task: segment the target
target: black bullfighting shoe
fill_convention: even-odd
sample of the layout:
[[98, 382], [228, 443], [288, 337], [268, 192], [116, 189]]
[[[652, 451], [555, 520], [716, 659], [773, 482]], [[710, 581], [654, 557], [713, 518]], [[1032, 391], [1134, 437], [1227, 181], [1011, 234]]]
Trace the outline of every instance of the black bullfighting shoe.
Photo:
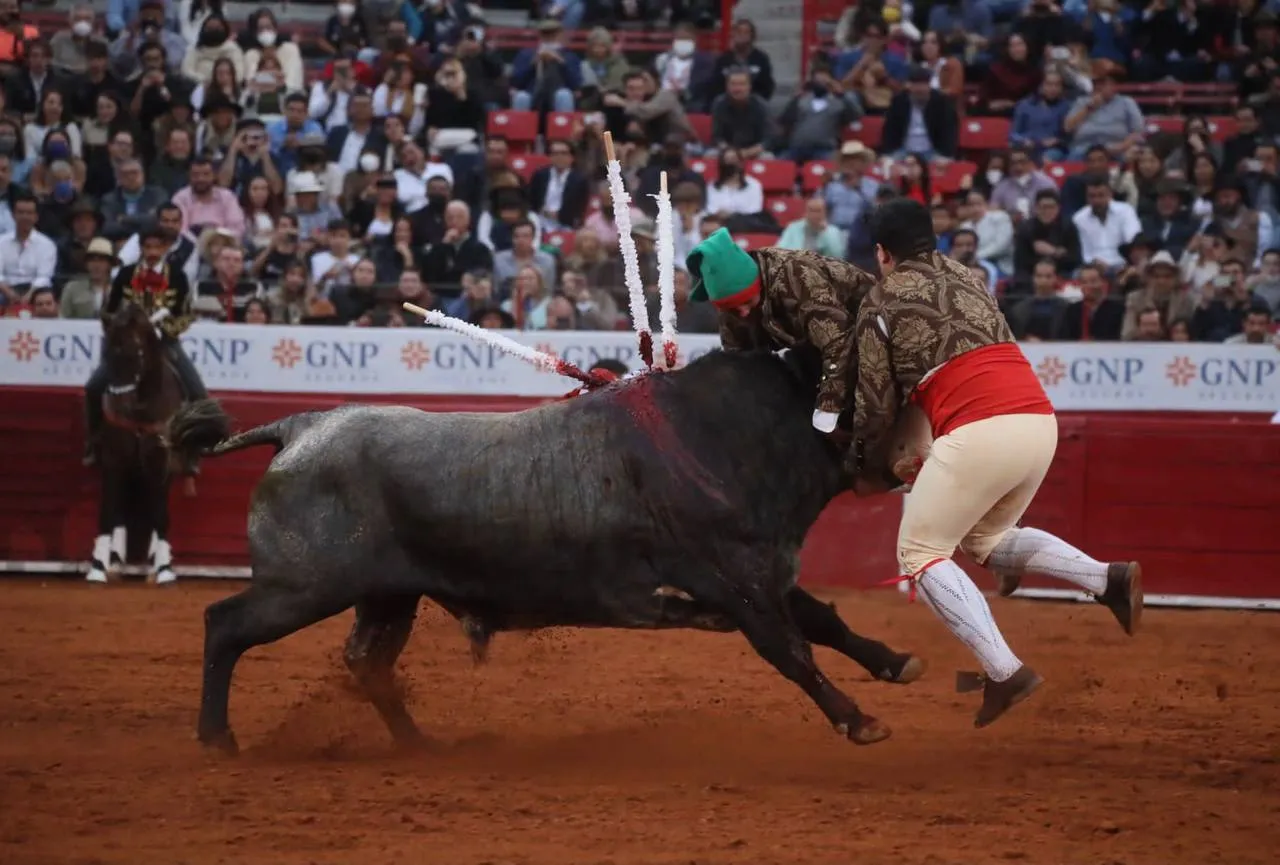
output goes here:
[[981, 686], [983, 693], [983, 703], [975, 717], [974, 726], [980, 728], [990, 725], [1014, 706], [1028, 698], [1033, 692], [1043, 684], [1044, 680], [1028, 666], [1023, 665], [1008, 679], [1002, 682], [996, 682], [980, 674], [962, 672], [957, 674], [957, 691], [964, 692], [975, 690]]

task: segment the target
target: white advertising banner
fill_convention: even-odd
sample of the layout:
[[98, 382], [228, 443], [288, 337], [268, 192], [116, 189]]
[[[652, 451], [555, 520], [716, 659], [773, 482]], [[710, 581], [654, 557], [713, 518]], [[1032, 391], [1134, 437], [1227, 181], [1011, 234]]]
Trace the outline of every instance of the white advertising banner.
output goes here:
[[[570, 379], [542, 372], [465, 337], [432, 328], [392, 328], [293, 327], [198, 323], [184, 334], [183, 345], [211, 390], [263, 392], [550, 397], [560, 395], [576, 385]], [[1280, 352], [1275, 347], [1187, 343], [1029, 343], [1022, 346], [1056, 407], [1061, 410], [1132, 410], [1274, 412], [1280, 409]], [[0, 386], [82, 386], [98, 362], [103, 334], [98, 321], [3, 318], [0, 327]], [[508, 334], [585, 369], [600, 358], [612, 358], [640, 368], [636, 336], [626, 332], [538, 332]], [[714, 335], [681, 336], [681, 359], [688, 361], [718, 346]]]

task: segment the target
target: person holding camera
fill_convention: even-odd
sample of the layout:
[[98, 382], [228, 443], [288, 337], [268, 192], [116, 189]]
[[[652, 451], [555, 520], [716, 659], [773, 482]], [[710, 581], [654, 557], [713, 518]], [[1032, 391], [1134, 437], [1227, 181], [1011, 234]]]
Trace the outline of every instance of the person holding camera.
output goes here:
[[527, 110], [570, 112], [576, 107], [574, 94], [582, 85], [581, 63], [579, 58], [560, 44], [564, 28], [558, 20], [546, 20], [538, 24], [540, 40], [537, 47], [522, 49], [517, 55], [512, 65], [511, 83], [513, 88], [512, 105], [513, 110]]

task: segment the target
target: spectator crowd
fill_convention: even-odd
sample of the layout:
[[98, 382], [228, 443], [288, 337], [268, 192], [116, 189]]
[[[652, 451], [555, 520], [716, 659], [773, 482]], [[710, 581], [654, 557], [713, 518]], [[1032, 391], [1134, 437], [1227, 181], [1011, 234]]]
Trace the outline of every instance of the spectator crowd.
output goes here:
[[[684, 256], [721, 225], [748, 243], [812, 250], [876, 269], [866, 217], [877, 202], [904, 195], [931, 207], [940, 248], [972, 268], [998, 298], [1016, 336], [1022, 340], [1271, 341], [1280, 304], [1280, 41], [1276, 0], [933, 0], [868, 0], [849, 7], [811, 56], [797, 91], [783, 94], [751, 21], [736, 20], [724, 51], [712, 51], [711, 14], [703, 4], [548, 0], [534, 4], [534, 37], [513, 53], [495, 46], [484, 11], [456, 0], [338, 1], [323, 24], [292, 29], [267, 6], [236, 22], [209, 0], [112, 0], [105, 10], [76, 4], [58, 27], [38, 27], [19, 0], [0, 0], [0, 302], [5, 314], [92, 319], [98, 314], [116, 268], [139, 259], [139, 233], [158, 224], [170, 239], [169, 263], [187, 273], [200, 317], [234, 322], [403, 326], [406, 299], [491, 328], [627, 329], [627, 301], [603, 156], [603, 132], [613, 133], [633, 202], [634, 238], [656, 321], [655, 194], [666, 171], [674, 205], [679, 330], [715, 332], [715, 310], [688, 301]], [[670, 18], [664, 49], [642, 57], [621, 48], [621, 26]], [[534, 135], [513, 134], [520, 119], [531, 118]]]

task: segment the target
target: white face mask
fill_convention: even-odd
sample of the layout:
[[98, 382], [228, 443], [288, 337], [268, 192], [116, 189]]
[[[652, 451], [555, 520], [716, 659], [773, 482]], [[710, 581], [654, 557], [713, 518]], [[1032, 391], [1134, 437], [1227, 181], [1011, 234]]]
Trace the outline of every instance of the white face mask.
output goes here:
[[84, 20], [79, 20], [74, 23], [71, 28], [74, 35], [81, 38], [88, 37], [92, 31], [92, 23]]
[[355, 14], [356, 8], [354, 4], [348, 3], [339, 3], [337, 6], [337, 11], [339, 16], [344, 19], [350, 19]]
[[366, 173], [372, 173], [378, 169], [380, 161], [376, 154], [366, 153], [361, 156], [359, 160], [359, 164], [362, 171]]
[[695, 41], [687, 39], [675, 40], [672, 44], [672, 50], [675, 55], [679, 57], [686, 58], [692, 55], [695, 49]]
[[257, 37], [259, 44], [264, 47], [271, 47], [276, 44], [277, 34], [271, 30], [259, 30]]
[[991, 169], [986, 171], [986, 177], [989, 184], [994, 185], [1000, 182], [1003, 177], [1003, 172], [997, 169]]

